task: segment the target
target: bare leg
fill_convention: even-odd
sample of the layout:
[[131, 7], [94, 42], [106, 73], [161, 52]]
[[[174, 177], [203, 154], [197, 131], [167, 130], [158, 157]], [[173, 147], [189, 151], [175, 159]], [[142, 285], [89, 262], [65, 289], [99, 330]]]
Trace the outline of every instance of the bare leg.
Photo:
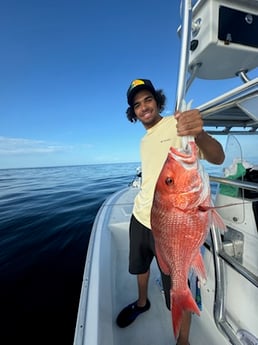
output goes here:
[[137, 275], [138, 291], [138, 300], [137, 305], [140, 307], [144, 307], [146, 304], [147, 299], [148, 295], [148, 283], [150, 274], [150, 270], [145, 273]]
[[177, 340], [177, 345], [188, 345], [189, 343], [189, 336], [191, 321], [191, 313], [187, 311], [185, 311], [183, 315], [182, 322], [179, 334], [179, 336]]

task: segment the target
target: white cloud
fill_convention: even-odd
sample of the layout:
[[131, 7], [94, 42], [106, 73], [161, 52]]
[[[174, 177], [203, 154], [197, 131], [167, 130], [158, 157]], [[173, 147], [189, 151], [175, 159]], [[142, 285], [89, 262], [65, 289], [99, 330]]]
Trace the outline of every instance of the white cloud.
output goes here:
[[3, 155], [27, 154], [40, 153], [52, 153], [70, 150], [72, 149], [72, 146], [64, 146], [43, 141], [39, 140], [34, 140], [22, 138], [12, 138], [0, 136], [0, 154]]

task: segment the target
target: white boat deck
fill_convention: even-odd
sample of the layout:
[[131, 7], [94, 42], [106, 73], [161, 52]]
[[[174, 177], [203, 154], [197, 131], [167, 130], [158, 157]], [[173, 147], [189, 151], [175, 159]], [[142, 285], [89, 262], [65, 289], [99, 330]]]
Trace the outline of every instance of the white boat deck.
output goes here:
[[151, 307], [148, 311], [141, 315], [128, 327], [121, 329], [115, 325], [115, 321], [117, 314], [127, 305], [137, 299], [137, 290], [136, 277], [128, 273], [128, 224], [125, 224], [124, 227], [112, 227], [113, 240], [112, 245], [117, 247], [112, 251], [117, 254], [113, 261], [115, 277], [113, 282], [116, 286], [112, 289], [113, 293], [112, 298], [114, 302], [113, 328], [115, 337], [114, 344], [125, 344], [131, 345], [135, 344], [142, 345], [156, 345], [158, 344], [171, 345], [175, 344], [172, 328], [170, 311], [166, 308], [164, 296], [162, 292], [162, 288], [160, 284], [160, 274], [155, 260], [153, 260], [149, 285], [149, 298], [151, 303]]
[[[170, 311], [166, 308], [165, 300], [160, 283], [160, 274], [155, 259], [153, 260], [149, 285], [149, 297], [152, 306], [147, 312], [139, 316], [130, 326], [121, 329], [116, 324], [116, 317], [123, 308], [137, 299], [137, 288], [136, 277], [128, 273], [128, 252], [129, 236], [128, 231], [133, 201], [137, 192], [137, 188], [129, 188], [127, 191], [123, 190], [110, 197], [101, 207], [95, 221], [88, 250], [77, 321], [75, 334], [74, 345], [175, 345]], [[215, 328], [216, 338], [210, 336], [210, 324], [214, 325], [213, 316], [213, 299], [207, 303], [200, 316], [193, 315], [192, 320], [190, 341], [191, 345], [229, 345], [229, 342], [213, 325], [213, 333]], [[202, 297], [209, 301], [214, 292], [214, 286], [209, 284], [206, 288], [206, 294]]]
[[[118, 193], [106, 201], [99, 212], [101, 219], [95, 224], [99, 225], [94, 229], [88, 249], [87, 260], [82, 287], [74, 344], [129, 345], [175, 345], [172, 327], [170, 311], [166, 308], [164, 296], [159, 282], [160, 274], [155, 260], [153, 260], [149, 285], [149, 298], [151, 302], [151, 308], [145, 313], [141, 315], [128, 327], [121, 329], [116, 324], [116, 317], [123, 308], [137, 299], [137, 288], [136, 277], [128, 273], [128, 252], [129, 236], [128, 232], [130, 216], [134, 196], [137, 192], [137, 188], [131, 188], [125, 193]], [[103, 231], [104, 223], [107, 228]]]
[[[137, 189], [132, 188], [125, 194], [121, 196], [121, 200], [117, 200], [118, 205], [124, 204], [123, 207], [114, 207], [110, 216], [110, 223], [109, 228], [111, 232], [112, 272], [113, 272], [112, 289], [113, 312], [112, 319], [112, 323], [114, 338], [114, 344], [120, 344], [131, 345], [135, 344], [142, 345], [155, 345], [159, 344], [170, 345], [174, 345], [175, 342], [172, 330], [171, 316], [170, 311], [166, 308], [165, 301], [160, 282], [160, 274], [155, 259], [153, 260], [149, 284], [149, 299], [151, 303], [151, 307], [148, 311], [141, 315], [129, 326], [122, 329], [117, 326], [115, 321], [118, 314], [126, 305], [135, 301], [138, 295], [137, 288], [136, 276], [132, 275], [128, 272], [129, 242], [128, 232], [132, 206], [131, 201], [133, 200], [132, 195], [137, 193]], [[122, 224], [118, 220], [121, 216]], [[126, 214], [127, 222], [124, 222]]]
[[[115, 200], [117, 207], [113, 207], [113, 201], [107, 203], [106, 207], [112, 207], [112, 211], [109, 215], [110, 219], [109, 229], [111, 233], [111, 250], [112, 256], [111, 269], [112, 275], [111, 288], [112, 294], [111, 298], [112, 302], [112, 318], [111, 322], [113, 342], [114, 345], [175, 345], [176, 343], [173, 332], [171, 314], [165, 304], [165, 299], [160, 280], [160, 273], [155, 258], [152, 263], [149, 285], [149, 299], [151, 303], [151, 308], [145, 313], [141, 315], [129, 326], [122, 329], [117, 326], [115, 321], [118, 314], [126, 305], [133, 302], [138, 298], [136, 277], [128, 272], [129, 240], [128, 230], [132, 207], [133, 195], [137, 193], [137, 189], [132, 188]], [[191, 345], [220, 345], [230, 344], [228, 340], [217, 330], [217, 337], [211, 337], [210, 332], [210, 324], [216, 329], [213, 318], [213, 303], [207, 303], [202, 312], [200, 317], [194, 314], [192, 317], [190, 340]], [[202, 297], [210, 301], [210, 296], [214, 294], [215, 287], [209, 284], [206, 288], [207, 294]], [[100, 344], [112, 344], [103, 340]], [[127, 222], [124, 221], [126, 216]], [[119, 221], [121, 216], [121, 222]]]

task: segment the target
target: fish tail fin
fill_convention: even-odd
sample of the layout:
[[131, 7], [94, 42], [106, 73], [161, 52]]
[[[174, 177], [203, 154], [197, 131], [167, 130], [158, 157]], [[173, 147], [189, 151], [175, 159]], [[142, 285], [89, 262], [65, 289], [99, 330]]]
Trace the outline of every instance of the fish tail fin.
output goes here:
[[198, 315], [200, 315], [200, 311], [195, 301], [189, 288], [186, 289], [188, 290], [180, 291], [175, 291], [171, 290], [170, 296], [171, 300], [171, 304], [172, 324], [174, 332], [175, 337], [176, 339], [178, 338], [182, 322], [183, 314], [186, 311], [193, 312], [197, 314]]

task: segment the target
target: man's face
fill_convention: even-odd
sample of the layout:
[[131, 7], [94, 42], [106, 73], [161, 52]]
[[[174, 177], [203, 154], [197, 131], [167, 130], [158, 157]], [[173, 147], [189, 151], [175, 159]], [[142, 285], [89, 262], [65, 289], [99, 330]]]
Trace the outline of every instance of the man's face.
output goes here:
[[133, 103], [133, 108], [136, 116], [138, 120], [142, 122], [142, 123], [146, 129], [150, 128], [156, 124], [161, 118], [157, 104], [157, 103], [153, 95], [150, 91], [146, 90], [142, 90], [137, 93], [134, 98]]

